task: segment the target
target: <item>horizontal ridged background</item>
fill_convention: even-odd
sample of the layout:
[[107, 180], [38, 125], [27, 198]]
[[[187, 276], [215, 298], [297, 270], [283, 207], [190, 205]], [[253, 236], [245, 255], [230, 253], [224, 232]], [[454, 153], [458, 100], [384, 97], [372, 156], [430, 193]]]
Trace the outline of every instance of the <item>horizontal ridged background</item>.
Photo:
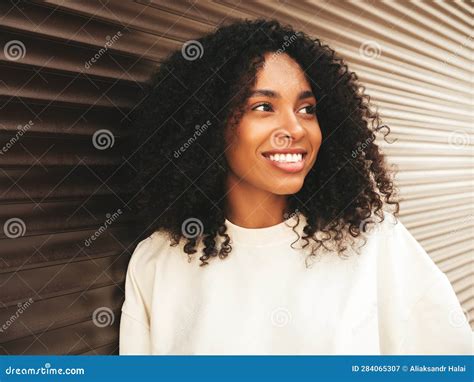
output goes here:
[[[0, 157], [1, 224], [15, 217], [24, 222], [25, 232], [13, 240], [0, 231], [0, 323], [6, 323], [30, 297], [34, 302], [0, 336], [0, 352], [6, 354], [118, 354], [118, 318], [123, 298], [124, 277], [129, 256], [134, 247], [133, 217], [127, 214], [127, 203], [132, 196], [120, 192], [128, 162], [122, 149], [126, 140], [130, 114], [142, 99], [142, 89], [152, 71], [171, 50], [180, 49], [184, 42], [240, 18], [273, 17], [326, 42], [345, 58], [351, 70], [356, 72], [386, 124], [393, 130], [388, 143], [379, 142], [389, 159], [399, 170], [397, 181], [401, 199], [401, 220], [449, 278], [474, 328], [473, 259], [473, 154], [472, 61], [473, 2], [467, 1], [366, 1], [342, 2], [312, 1], [262, 1], [244, 2], [222, 1], [72, 1], [51, 0], [42, 2], [0, 2], [0, 47], [12, 41], [22, 41], [25, 55], [15, 60], [0, 51], [0, 147], [18, 135], [19, 127], [33, 121], [27, 132]], [[105, 128], [113, 134], [114, 145], [99, 151], [92, 143], [94, 132]], [[90, 247], [84, 247], [84, 240], [94, 234], [107, 218], [119, 209], [124, 211]], [[101, 328], [93, 318], [94, 312], [105, 308], [115, 317], [111, 324]], [[85, 64], [101, 50], [107, 41], [113, 41], [107, 52], [87, 68]]]

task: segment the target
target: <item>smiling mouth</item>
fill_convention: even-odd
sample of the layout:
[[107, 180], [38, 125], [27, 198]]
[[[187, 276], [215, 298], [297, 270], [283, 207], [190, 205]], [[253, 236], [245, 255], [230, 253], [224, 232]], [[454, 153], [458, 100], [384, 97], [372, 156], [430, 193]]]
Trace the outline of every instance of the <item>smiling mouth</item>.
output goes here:
[[302, 151], [295, 153], [288, 153], [283, 152], [279, 153], [262, 153], [262, 157], [264, 158], [266, 162], [275, 167], [286, 172], [292, 173], [296, 173], [301, 171], [305, 167], [307, 152]]
[[307, 154], [306, 152], [296, 153], [287, 153], [281, 152], [283, 153], [262, 153], [263, 156], [268, 159], [272, 161], [275, 161], [281, 163], [295, 163], [303, 160]]

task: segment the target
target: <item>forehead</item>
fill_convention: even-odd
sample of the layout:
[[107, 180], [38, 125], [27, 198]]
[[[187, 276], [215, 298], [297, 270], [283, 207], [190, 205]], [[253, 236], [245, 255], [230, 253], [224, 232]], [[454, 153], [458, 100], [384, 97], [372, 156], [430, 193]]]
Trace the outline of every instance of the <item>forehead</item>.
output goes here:
[[298, 63], [285, 53], [278, 54], [274, 52], [265, 54], [265, 61], [263, 66], [257, 74], [256, 87], [267, 87], [282, 91], [285, 90], [293, 90], [310, 89], [309, 83], [308, 83], [304, 72]]

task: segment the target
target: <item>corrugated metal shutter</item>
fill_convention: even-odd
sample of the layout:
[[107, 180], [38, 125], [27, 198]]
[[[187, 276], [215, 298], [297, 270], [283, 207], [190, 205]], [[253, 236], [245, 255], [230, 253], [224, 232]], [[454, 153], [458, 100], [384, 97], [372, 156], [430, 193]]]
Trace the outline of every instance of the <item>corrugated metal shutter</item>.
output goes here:
[[[103, 328], [93, 312], [117, 315], [122, 302], [124, 273], [130, 250], [134, 245], [133, 221], [124, 212], [87, 251], [83, 241], [94, 234], [108, 216], [121, 208], [125, 211], [128, 198], [118, 191], [125, 180], [121, 172], [128, 165], [122, 153], [129, 113], [141, 99], [141, 87], [160, 60], [171, 50], [221, 24], [245, 17], [273, 17], [326, 41], [344, 57], [363, 82], [386, 123], [392, 128], [392, 146], [379, 142], [400, 170], [398, 181], [402, 195], [401, 219], [450, 279], [474, 327], [473, 265], [472, 156], [472, 28], [473, 4], [467, 1], [431, 2], [422, 1], [354, 2], [299, 1], [286, 4], [278, 1], [231, 2], [146, 0], [133, 2], [84, 0], [76, 3], [53, 0], [40, 3], [0, 3], [0, 43], [2, 48], [12, 41], [20, 41], [20, 59], [11, 59], [0, 52], [1, 146], [28, 129], [1, 157], [2, 225], [14, 217], [25, 223], [26, 231], [14, 240], [1, 236], [0, 269], [1, 301], [0, 322], [7, 322], [12, 315], [20, 316], [1, 335], [1, 352], [15, 354], [117, 354], [117, 320]], [[105, 128], [113, 134], [114, 145], [105, 150], [97, 150], [91, 142], [95, 132]], [[105, 54], [100, 53], [107, 41], [110, 46]], [[56, 320], [51, 323], [51, 311], [56, 312]]]
[[[128, 164], [124, 158], [128, 116], [141, 99], [141, 86], [157, 63], [160, 49], [170, 49], [169, 45], [155, 46], [156, 37], [151, 34], [128, 29], [114, 21], [95, 18], [50, 5], [15, 1], [0, 3], [0, 171], [0, 302], [0, 354], [109, 354], [118, 352], [118, 319], [123, 300], [125, 271], [136, 236], [127, 206], [130, 196], [121, 191]], [[114, 43], [107, 52], [103, 51], [106, 42]], [[89, 247], [84, 240], [97, 237]], [[94, 57], [98, 57], [95, 63], [87, 64]]]

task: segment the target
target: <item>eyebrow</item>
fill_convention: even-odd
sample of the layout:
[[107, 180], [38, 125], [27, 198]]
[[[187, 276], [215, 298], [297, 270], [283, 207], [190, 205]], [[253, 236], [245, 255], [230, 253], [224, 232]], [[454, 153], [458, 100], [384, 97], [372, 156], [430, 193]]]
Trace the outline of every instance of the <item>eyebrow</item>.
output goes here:
[[[281, 96], [279, 93], [272, 90], [266, 89], [258, 89], [253, 91], [250, 95], [250, 97], [260, 96], [264, 96], [272, 98], [281, 98]], [[308, 90], [300, 92], [297, 98], [299, 100], [315, 97], [312, 91], [311, 90]]]

